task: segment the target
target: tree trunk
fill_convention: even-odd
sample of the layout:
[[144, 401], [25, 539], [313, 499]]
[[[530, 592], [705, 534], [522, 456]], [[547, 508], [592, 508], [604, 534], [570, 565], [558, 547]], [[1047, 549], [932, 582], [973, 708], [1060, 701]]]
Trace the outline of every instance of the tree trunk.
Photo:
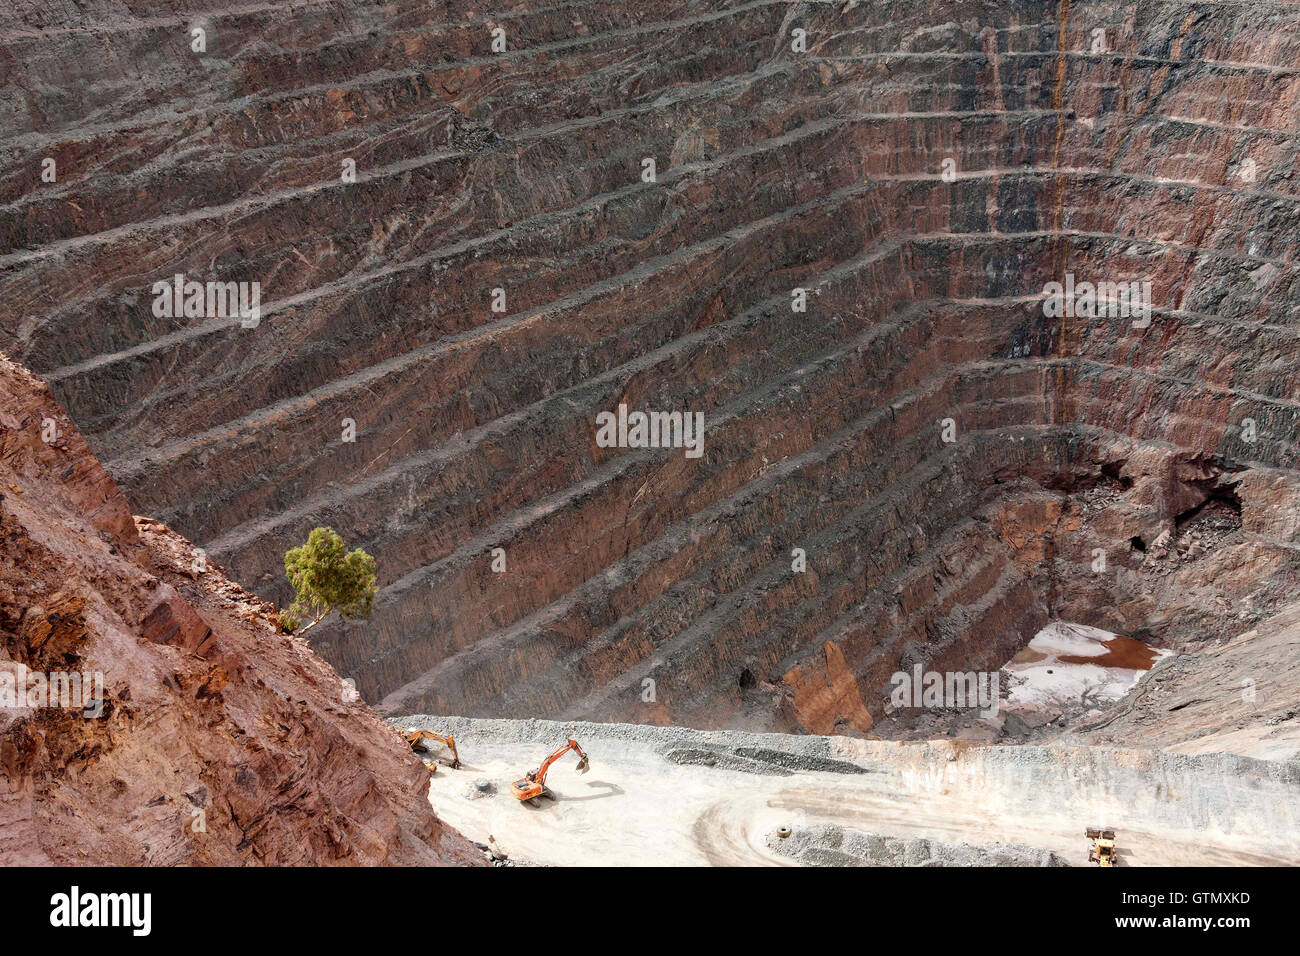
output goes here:
[[310, 623], [305, 627], [295, 633], [295, 636], [301, 636], [321, 622], [324, 618], [328, 616], [330, 612], [327, 610]]

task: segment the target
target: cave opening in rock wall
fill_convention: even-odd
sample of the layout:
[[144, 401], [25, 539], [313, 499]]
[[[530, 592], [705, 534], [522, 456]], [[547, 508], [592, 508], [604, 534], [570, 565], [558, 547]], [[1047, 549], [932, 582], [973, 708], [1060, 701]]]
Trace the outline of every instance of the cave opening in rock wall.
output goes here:
[[[0, 207], [0, 233], [27, 239], [0, 258], [9, 311], [0, 322], [0, 347], [45, 378], [138, 512], [168, 523], [262, 599], [288, 603], [283, 554], [321, 524], [377, 557], [380, 591], [368, 622], [327, 621], [309, 634], [314, 647], [385, 713], [570, 718], [851, 734], [902, 728], [890, 699], [898, 672], [998, 672], [1050, 625], [1079, 625], [1175, 653], [1227, 640], [1289, 598], [1297, 582], [1296, 334], [1294, 50], [1274, 37], [1295, 16], [1285, 5], [1221, 5], [1184, 18], [1148, 3], [714, 3], [561, 4], [509, 13], [507, 48], [495, 52], [474, 10], [457, 3], [295, 9], [292, 30], [257, 10], [223, 23], [222, 52], [196, 92], [186, 49], [170, 41], [85, 56], [146, 80], [137, 98], [89, 81], [77, 100], [26, 99], [4, 118], [12, 169], [56, 158], [60, 175], [45, 194]], [[260, 315], [191, 316], [155, 308], [159, 285], [258, 282]], [[32, 91], [89, 65], [32, 55], [21, 80]], [[1085, 631], [1061, 632], [1054, 652], [1066, 657]]]

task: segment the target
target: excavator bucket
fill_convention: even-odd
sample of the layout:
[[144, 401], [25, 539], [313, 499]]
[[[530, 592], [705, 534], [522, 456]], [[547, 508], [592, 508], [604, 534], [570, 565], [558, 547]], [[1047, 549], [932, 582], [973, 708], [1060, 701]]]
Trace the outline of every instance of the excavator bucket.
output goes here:
[[577, 772], [584, 774], [589, 770], [589, 759], [585, 754], [579, 761], [576, 767]]

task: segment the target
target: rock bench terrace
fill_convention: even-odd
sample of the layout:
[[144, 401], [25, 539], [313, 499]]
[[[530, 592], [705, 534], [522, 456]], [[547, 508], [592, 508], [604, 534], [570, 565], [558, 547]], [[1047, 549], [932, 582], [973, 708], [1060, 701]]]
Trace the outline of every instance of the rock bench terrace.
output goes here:
[[[1293, 598], [1300, 568], [1300, 173], [1300, 3], [1264, 2], [578, 2], [547, 5], [345, 0], [227, 7], [93, 2], [0, 10], [6, 84], [0, 98], [0, 349], [44, 379], [136, 511], [165, 522], [262, 599], [289, 603], [282, 555], [322, 524], [378, 558], [380, 590], [368, 623], [326, 622], [309, 634], [314, 649], [385, 713], [598, 720], [818, 734], [865, 733], [885, 713], [890, 673], [912, 667], [997, 670], [1051, 619], [1079, 621], [1183, 651], [1230, 638]], [[156, 316], [151, 288], [174, 277], [260, 284], [260, 321]], [[703, 454], [598, 443], [598, 417], [620, 408], [703, 413]], [[1071, 274], [1078, 282], [1150, 283], [1150, 326], [1126, 316], [1045, 315], [1044, 289]], [[1211, 544], [1195, 530], [1210, 511], [1227, 523]]]

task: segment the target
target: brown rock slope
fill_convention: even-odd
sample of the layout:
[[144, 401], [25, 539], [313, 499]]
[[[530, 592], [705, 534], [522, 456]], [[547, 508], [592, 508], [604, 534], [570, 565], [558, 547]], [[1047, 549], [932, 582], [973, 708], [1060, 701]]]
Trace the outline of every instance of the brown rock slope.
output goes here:
[[[481, 855], [457, 833], [441, 825], [427, 805], [428, 772], [388, 727], [363, 704], [349, 701], [349, 687], [302, 642], [278, 636], [268, 606], [233, 584], [212, 564], [195, 574], [195, 547], [154, 520], [131, 517], [125, 500], [46, 389], [27, 372], [0, 355], [0, 669], [17, 687], [20, 673], [102, 675], [102, 697], [88, 717], [73, 697], [45, 707], [4, 706], [0, 711], [0, 864], [425, 864], [481, 862]], [[95, 679], [83, 678], [87, 699]]]
[[[1229, 639], [1295, 589], [1300, 538], [1297, 438], [1300, 7], [1289, 1], [1199, 2], [578, 0], [546, 4], [344, 0], [217, 9], [197, 1], [35, 6], [0, 12], [0, 52], [13, 79], [0, 110], [0, 343], [47, 379], [134, 504], [199, 542], [260, 596], [284, 600], [282, 553], [323, 523], [379, 557], [382, 589], [369, 625], [319, 627], [311, 637], [322, 654], [390, 710], [862, 731], [878, 716], [889, 674], [900, 666], [997, 668], [1054, 615], [1188, 648]], [[594, 417], [619, 405], [706, 414], [705, 455], [596, 447]], [[151, 286], [180, 272], [195, 279], [262, 283], [262, 320], [154, 317]], [[1046, 317], [1043, 286], [1070, 273], [1082, 281], [1150, 281], [1153, 322]], [[809, 289], [807, 313], [792, 312], [792, 289]], [[207, 52], [192, 51], [193, 26], [206, 29]], [[44, 158], [56, 160], [57, 182], [39, 179]], [[791, 571], [793, 548], [807, 552], [807, 572]]]
[[1300, 756], [1300, 701], [1295, 690], [1300, 680], [1300, 605], [1293, 605], [1227, 643], [1167, 659], [1139, 684], [1136, 692], [1110, 709], [1094, 723], [1075, 727], [1063, 736], [1069, 741], [1099, 745], [1171, 750], [1187, 753], [1234, 753], [1266, 759], [1285, 760]]

